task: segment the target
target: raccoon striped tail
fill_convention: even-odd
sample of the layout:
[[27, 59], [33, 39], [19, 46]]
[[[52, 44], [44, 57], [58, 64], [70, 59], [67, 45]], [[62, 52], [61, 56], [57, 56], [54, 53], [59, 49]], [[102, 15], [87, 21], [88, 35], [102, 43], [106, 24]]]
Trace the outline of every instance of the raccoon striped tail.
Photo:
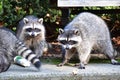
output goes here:
[[40, 61], [32, 51], [25, 46], [22, 42], [18, 41], [17, 40], [16, 47], [17, 54], [25, 58], [31, 62], [37, 69], [39, 69], [41, 65], [41, 62]]

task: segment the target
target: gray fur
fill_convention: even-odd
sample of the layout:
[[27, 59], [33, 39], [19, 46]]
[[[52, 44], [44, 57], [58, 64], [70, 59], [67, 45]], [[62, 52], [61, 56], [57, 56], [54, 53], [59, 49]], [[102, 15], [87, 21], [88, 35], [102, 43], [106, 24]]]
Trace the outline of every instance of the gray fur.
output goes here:
[[[92, 49], [96, 49], [102, 52], [106, 55], [111, 59], [111, 63], [113, 64], [117, 64], [118, 62], [114, 59], [115, 55], [114, 54], [114, 50], [111, 42], [110, 35], [108, 28], [105, 22], [99, 17], [91, 13], [86, 12], [82, 12], [84, 13], [81, 13], [77, 16], [66, 26], [65, 26], [64, 30], [62, 29], [59, 30], [60, 35], [58, 37], [58, 41], [62, 43], [63, 46], [66, 50], [65, 59], [62, 64], [61, 62], [59, 65], [60, 66], [64, 65], [72, 56], [72, 55], [76, 53], [77, 50], [78, 53], [80, 62], [79, 66], [80, 64], [79, 68], [83, 69], [85, 68], [84, 64], [86, 64], [86, 62], [90, 54]], [[69, 45], [71, 44], [69, 44], [71, 40], [78, 42], [75, 44]], [[62, 42], [63, 40], [67, 40], [66, 41]], [[64, 43], [65, 42], [67, 43]]]
[[[43, 25], [43, 19], [42, 18], [38, 19], [38, 18], [32, 15], [31, 15], [24, 17], [19, 23], [17, 29], [17, 37], [25, 43], [37, 56], [37, 57], [41, 57], [44, 51], [44, 49], [46, 46], [45, 45], [47, 44], [45, 38], [45, 27]], [[32, 28], [33, 31], [35, 28], [40, 29], [39, 34], [38, 34], [33, 37], [31, 35], [25, 34], [27, 33], [25, 29], [27, 29], [28, 28]], [[36, 33], [34, 30], [33, 33]], [[29, 33], [31, 33], [30, 31]], [[27, 27], [28, 26], [30, 27]]]
[[0, 28], [0, 72], [3, 72], [7, 70], [12, 62], [13, 62], [13, 58], [17, 55], [24, 56], [27, 60], [31, 61], [31, 63], [35, 65], [35, 67], [39, 68], [40, 66], [40, 62], [38, 58], [36, 58], [36, 55], [32, 53], [32, 51], [25, 46], [22, 42], [18, 40], [14, 34], [9, 30], [5, 28]]

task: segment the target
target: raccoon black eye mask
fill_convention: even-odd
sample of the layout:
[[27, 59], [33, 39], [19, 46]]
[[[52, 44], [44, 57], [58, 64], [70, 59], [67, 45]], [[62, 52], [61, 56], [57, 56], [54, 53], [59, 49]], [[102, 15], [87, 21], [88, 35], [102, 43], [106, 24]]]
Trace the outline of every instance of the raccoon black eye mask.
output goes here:
[[33, 28], [28, 28], [27, 27], [26, 32], [30, 32], [35, 31], [36, 32], [40, 32], [41, 30], [36, 28], [32, 29]]
[[67, 44], [72, 45], [77, 44], [77, 41], [69, 40], [71, 41], [62, 40], [60, 41], [59, 42], [64, 45]]

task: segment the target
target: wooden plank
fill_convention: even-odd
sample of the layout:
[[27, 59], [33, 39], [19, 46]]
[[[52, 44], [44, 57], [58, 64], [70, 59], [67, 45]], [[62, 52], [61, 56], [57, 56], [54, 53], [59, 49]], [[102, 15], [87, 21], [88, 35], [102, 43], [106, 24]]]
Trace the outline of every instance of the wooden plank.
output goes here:
[[57, 6], [60, 7], [78, 7], [91, 6], [120, 6], [120, 0], [57, 0]]

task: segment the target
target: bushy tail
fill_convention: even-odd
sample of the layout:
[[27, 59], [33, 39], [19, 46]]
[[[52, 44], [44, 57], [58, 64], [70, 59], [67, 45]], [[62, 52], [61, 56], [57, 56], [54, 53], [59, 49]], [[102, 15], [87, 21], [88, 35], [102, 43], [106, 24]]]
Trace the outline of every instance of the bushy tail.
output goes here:
[[25, 58], [31, 62], [35, 67], [39, 69], [41, 65], [41, 62], [40, 61], [32, 51], [26, 47], [23, 43], [18, 40], [16, 43], [16, 48], [17, 54]]

